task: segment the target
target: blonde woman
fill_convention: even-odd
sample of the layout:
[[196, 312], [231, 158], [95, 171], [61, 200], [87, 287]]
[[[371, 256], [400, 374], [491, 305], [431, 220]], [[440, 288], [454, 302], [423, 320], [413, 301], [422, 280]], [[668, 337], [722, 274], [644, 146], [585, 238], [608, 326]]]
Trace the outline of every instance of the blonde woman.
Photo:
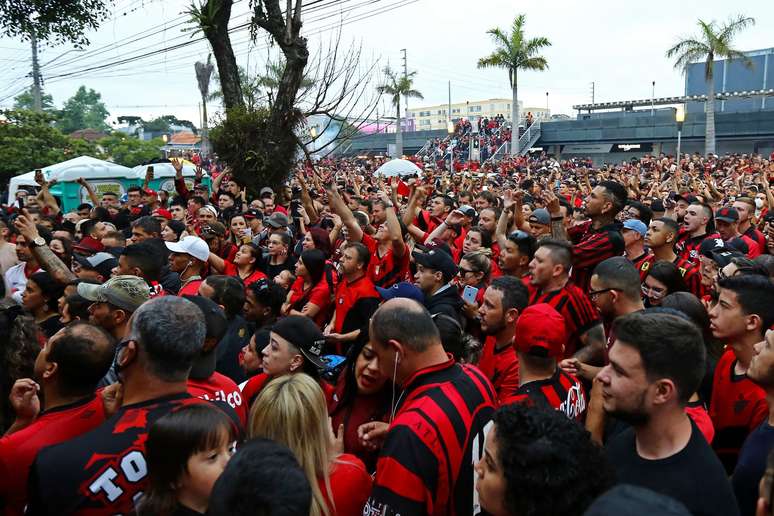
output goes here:
[[310, 516], [359, 516], [371, 491], [372, 480], [361, 460], [353, 455], [341, 453], [343, 430], [337, 439], [330, 426], [325, 398], [319, 383], [304, 373], [300, 373], [276, 378], [268, 383], [259, 394], [250, 412], [249, 433], [251, 438], [267, 438], [285, 445], [295, 454], [311, 485], [313, 498]]

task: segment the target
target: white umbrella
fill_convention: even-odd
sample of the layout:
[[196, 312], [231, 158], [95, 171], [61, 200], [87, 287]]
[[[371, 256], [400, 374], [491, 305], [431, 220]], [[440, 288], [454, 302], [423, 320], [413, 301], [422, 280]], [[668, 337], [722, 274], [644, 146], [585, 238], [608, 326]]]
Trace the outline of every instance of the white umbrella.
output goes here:
[[412, 175], [413, 174], [422, 175], [422, 170], [411, 161], [402, 159], [393, 159], [380, 166], [375, 172], [376, 175], [381, 175], [385, 177], [404, 176]]

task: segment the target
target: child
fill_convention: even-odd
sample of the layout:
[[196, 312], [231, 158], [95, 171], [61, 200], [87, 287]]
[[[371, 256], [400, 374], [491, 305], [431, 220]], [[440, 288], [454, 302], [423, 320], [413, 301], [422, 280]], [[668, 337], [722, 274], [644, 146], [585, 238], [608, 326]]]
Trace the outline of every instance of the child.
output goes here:
[[149, 486], [137, 513], [142, 516], [176, 516], [202, 514], [206, 512], [213, 485], [224, 469], [234, 450], [237, 430], [228, 415], [216, 406], [209, 403], [197, 403], [184, 406], [158, 419], [149, 430], [146, 449], [149, 478]]

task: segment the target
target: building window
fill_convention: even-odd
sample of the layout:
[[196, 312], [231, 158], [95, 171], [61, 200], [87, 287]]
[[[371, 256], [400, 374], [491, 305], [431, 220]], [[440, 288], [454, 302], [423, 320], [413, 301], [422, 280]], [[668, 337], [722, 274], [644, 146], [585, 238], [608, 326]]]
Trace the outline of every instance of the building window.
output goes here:
[[482, 111], [482, 106], [478, 105], [480, 106], [469, 106], [469, 112], [473, 113], [477, 113]]
[[431, 123], [431, 121], [426, 119], [424, 120], [420, 120], [419, 124], [424, 126], [426, 125], [430, 125]]

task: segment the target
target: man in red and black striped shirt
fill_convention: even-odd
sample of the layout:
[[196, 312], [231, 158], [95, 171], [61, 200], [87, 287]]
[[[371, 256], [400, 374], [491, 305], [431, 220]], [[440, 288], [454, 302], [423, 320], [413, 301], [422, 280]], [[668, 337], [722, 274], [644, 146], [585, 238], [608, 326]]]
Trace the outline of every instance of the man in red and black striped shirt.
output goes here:
[[673, 246], [679, 232], [679, 225], [677, 221], [666, 217], [662, 217], [651, 222], [644, 242], [649, 246], [651, 253], [640, 265], [638, 271], [643, 282], [651, 266], [658, 261], [666, 261], [676, 265], [690, 291], [700, 299], [705, 294], [701, 282], [701, 269], [689, 260], [682, 258], [675, 254]]
[[444, 351], [437, 328], [426, 309], [412, 299], [391, 299], [377, 310], [371, 320], [370, 337], [376, 365], [385, 377], [392, 378], [402, 391], [395, 407], [387, 435], [378, 460], [373, 490], [362, 514], [371, 515], [470, 515], [480, 512], [474, 492], [474, 465], [482, 456], [485, 438], [496, 404], [494, 390], [486, 378], [476, 367], [458, 364]]
[[675, 245], [675, 251], [680, 258], [690, 261], [698, 267], [700, 264], [700, 246], [705, 239], [712, 238], [721, 238], [718, 234], [714, 232], [712, 221], [712, 211], [710, 207], [696, 201], [687, 208], [683, 221], [683, 225]]
[[738, 197], [734, 202], [732, 206], [739, 213], [738, 231], [743, 235], [755, 241], [761, 251], [765, 251], [766, 247], [766, 241], [763, 233], [752, 224], [752, 219], [756, 210], [755, 200], [749, 197], [746, 196], [742, 197]]
[[616, 181], [603, 181], [594, 188], [586, 199], [585, 213], [591, 220], [565, 231], [564, 220], [561, 214], [558, 198], [550, 192], [546, 192], [547, 206], [551, 215], [552, 237], [562, 240], [570, 240], [573, 244], [573, 264], [571, 280], [584, 291], [588, 291], [592, 272], [595, 266], [608, 258], [621, 255], [624, 251], [625, 246], [621, 231], [622, 225], [614, 219], [623, 208], [627, 200], [627, 193], [625, 187]]
[[566, 337], [564, 318], [550, 305], [542, 303], [527, 307], [516, 323], [516, 333], [515, 346], [519, 359], [519, 388], [502, 401], [502, 405], [518, 403], [544, 404], [562, 412], [569, 418], [581, 420], [586, 408], [586, 399], [584, 389], [578, 379], [557, 367], [557, 359], [563, 355]]
[[586, 294], [568, 280], [572, 257], [572, 246], [565, 242], [553, 239], [545, 239], [540, 241], [538, 250], [530, 264], [531, 275], [530, 286], [530, 304], [547, 303], [562, 315], [567, 332], [567, 341], [564, 346], [563, 358], [570, 358], [580, 349], [588, 345], [597, 348], [603, 348], [605, 340], [604, 329], [598, 311]]
[[376, 286], [387, 288], [405, 279], [409, 268], [409, 250], [403, 239], [400, 224], [395, 213], [395, 208], [384, 192], [378, 202], [384, 209], [386, 221], [378, 226], [376, 234], [372, 237], [364, 233], [353, 214], [336, 190], [331, 187], [328, 191], [328, 197], [332, 210], [340, 216], [344, 225], [347, 229], [347, 238], [349, 242], [359, 242], [367, 247], [371, 255], [368, 262], [367, 275], [369, 280]]

